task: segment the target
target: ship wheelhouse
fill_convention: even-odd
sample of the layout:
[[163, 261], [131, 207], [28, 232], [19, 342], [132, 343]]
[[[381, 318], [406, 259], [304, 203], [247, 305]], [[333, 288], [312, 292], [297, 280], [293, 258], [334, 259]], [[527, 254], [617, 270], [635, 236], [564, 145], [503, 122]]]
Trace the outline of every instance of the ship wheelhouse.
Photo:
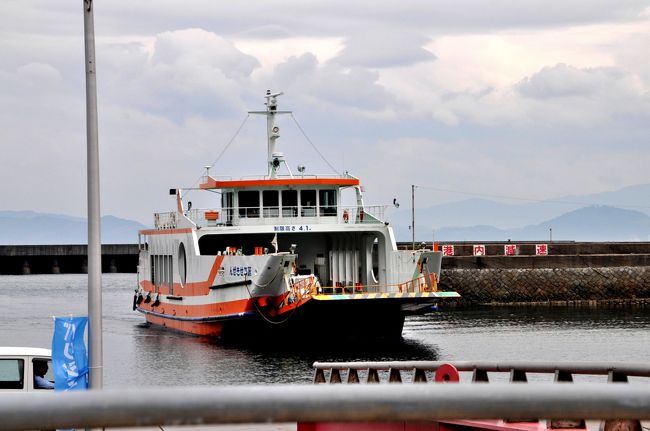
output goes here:
[[[350, 176], [338, 178], [300, 178], [249, 180], [216, 180], [210, 177], [201, 185], [201, 189], [221, 189], [221, 212], [211, 225], [244, 226], [253, 226], [262, 224], [281, 225], [285, 222], [292, 224], [316, 223], [321, 224], [337, 224], [350, 221], [350, 210], [355, 208], [343, 208], [341, 204], [341, 191], [346, 188], [354, 187], [358, 203], [361, 198], [359, 180]], [[359, 213], [363, 223], [365, 213]]]
[[[373, 286], [386, 285], [386, 247], [392, 248], [393, 242], [382, 219], [385, 206], [364, 207], [359, 179], [348, 175], [337, 177], [267, 178], [263, 179], [221, 180], [206, 175], [205, 180], [200, 187], [207, 190], [218, 190], [221, 194], [221, 208], [206, 210], [194, 210], [186, 212], [187, 217], [200, 228], [197, 232], [200, 255], [212, 255], [232, 250], [243, 255], [275, 252], [274, 248], [277, 243], [277, 251], [296, 251], [296, 271], [298, 275], [314, 274], [320, 279], [324, 288], [358, 290], [363, 286], [365, 291], [372, 291]], [[355, 205], [344, 204], [343, 193], [354, 190]]]

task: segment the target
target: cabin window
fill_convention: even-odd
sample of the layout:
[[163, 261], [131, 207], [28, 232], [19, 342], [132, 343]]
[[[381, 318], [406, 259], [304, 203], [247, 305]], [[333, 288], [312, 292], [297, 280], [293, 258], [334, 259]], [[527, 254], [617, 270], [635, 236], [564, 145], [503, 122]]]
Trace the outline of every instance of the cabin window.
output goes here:
[[245, 218], [259, 218], [260, 196], [258, 191], [238, 191], [238, 198], [239, 216]]
[[301, 217], [312, 217], [316, 216], [316, 190], [301, 190], [300, 193]]
[[224, 192], [222, 195], [222, 210], [225, 214], [225, 221], [227, 225], [232, 225], [233, 211], [233, 198], [234, 192]]
[[319, 196], [320, 216], [337, 216], [337, 207], [336, 190], [331, 189], [329, 190], [319, 190]]
[[0, 389], [24, 389], [24, 361], [21, 359], [0, 359]]
[[297, 217], [298, 213], [298, 194], [297, 190], [284, 190], [281, 192], [282, 200], [282, 217]]
[[267, 190], [262, 192], [263, 204], [263, 217], [279, 217], [279, 190]]

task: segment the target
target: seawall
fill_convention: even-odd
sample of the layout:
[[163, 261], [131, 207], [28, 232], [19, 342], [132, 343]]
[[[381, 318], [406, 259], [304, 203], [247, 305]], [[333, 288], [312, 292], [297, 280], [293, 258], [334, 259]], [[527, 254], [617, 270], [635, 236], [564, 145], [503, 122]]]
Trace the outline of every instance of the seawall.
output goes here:
[[[0, 249], [0, 274], [4, 275], [15, 274], [48, 274], [71, 273], [87, 273], [87, 245], [2, 245]], [[102, 252], [102, 272], [109, 273], [124, 272], [129, 273], [136, 272], [138, 261], [138, 244], [103, 244], [101, 248]]]
[[[445, 289], [457, 291], [462, 295], [461, 303], [467, 304], [488, 303], [524, 304], [543, 303], [551, 305], [580, 304], [592, 305], [596, 303], [650, 305], [650, 242], [575, 243], [571, 242], [545, 243], [547, 255], [536, 255], [536, 245], [545, 245], [540, 243], [492, 243], [488, 244], [451, 242], [440, 245], [453, 245], [454, 256], [444, 256], [441, 277], [441, 286]], [[485, 255], [473, 256], [474, 245], [485, 245]], [[517, 245], [515, 255], [506, 255], [506, 245]]]

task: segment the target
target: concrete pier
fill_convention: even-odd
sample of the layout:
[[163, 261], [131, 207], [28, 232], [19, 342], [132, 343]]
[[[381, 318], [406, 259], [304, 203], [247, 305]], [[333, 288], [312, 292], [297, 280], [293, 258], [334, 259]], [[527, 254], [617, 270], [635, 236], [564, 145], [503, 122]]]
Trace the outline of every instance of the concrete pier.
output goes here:
[[[52, 274], [87, 273], [87, 245], [24, 245], [18, 246], [6, 245], [0, 247], [0, 274], [4, 275], [15, 274]], [[138, 255], [138, 244], [104, 244], [102, 248], [102, 272], [116, 272], [133, 273], [137, 271]]]

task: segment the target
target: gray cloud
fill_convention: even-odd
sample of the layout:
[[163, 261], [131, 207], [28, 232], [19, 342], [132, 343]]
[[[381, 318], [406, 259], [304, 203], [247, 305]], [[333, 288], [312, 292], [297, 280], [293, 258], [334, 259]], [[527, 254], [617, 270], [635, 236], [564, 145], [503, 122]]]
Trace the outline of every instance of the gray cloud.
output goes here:
[[359, 67], [346, 68], [336, 63], [321, 65], [313, 54], [304, 54], [298, 57], [292, 57], [275, 68], [268, 81], [285, 88], [287, 92], [324, 103], [336, 105], [337, 109], [348, 110], [353, 109], [375, 111], [380, 111], [395, 100], [378, 82], [379, 75], [375, 72]]
[[429, 39], [417, 33], [383, 28], [374, 29], [368, 29], [364, 32], [350, 37], [344, 41], [345, 47], [332, 61], [348, 66], [360, 66], [372, 68], [376, 68], [411, 65], [415, 63], [434, 60], [436, 56], [421, 47], [427, 43]]
[[612, 67], [588, 68], [582, 69], [564, 64], [559, 64], [549, 67], [545, 67], [537, 73], [522, 80], [515, 88], [524, 96], [540, 99], [558, 97], [585, 96], [606, 90], [617, 89], [625, 90], [631, 84], [626, 73], [619, 69]]
[[[248, 109], [261, 109], [266, 88], [285, 92], [281, 107], [293, 110], [316, 145], [337, 166], [362, 176], [372, 204], [387, 202], [414, 183], [435, 183], [451, 189], [519, 195], [553, 196], [553, 191], [589, 192], [648, 180], [643, 162], [648, 159], [650, 64], [641, 56], [650, 40], [643, 36], [599, 48], [603, 58], [612, 58], [613, 67], [578, 67], [565, 58], [551, 59], [548, 66], [516, 82], [473, 82], [473, 73], [464, 71], [469, 81], [450, 92], [445, 78], [455, 71], [440, 71], [443, 62], [421, 47], [430, 39], [462, 33], [497, 35], [499, 30], [524, 29], [529, 35], [537, 29], [636, 20], [647, 2], [498, 0], [487, 5], [483, 1], [399, 2], [288, 2], [247, 1], [230, 3], [159, 1], [128, 2], [120, 0], [96, 4], [101, 163], [104, 212], [148, 222], [151, 211], [173, 207], [165, 188], [192, 184], [204, 165], [210, 163], [232, 136]], [[82, 19], [79, 4], [38, 1], [0, 3], [0, 99], [3, 156], [0, 160], [2, 206], [9, 209], [27, 209], [81, 215], [85, 212], [85, 146]], [[283, 52], [289, 59], [272, 59], [273, 68], [262, 68], [262, 61], [237, 49], [237, 43], [307, 36], [342, 41], [343, 50], [329, 62], [319, 61], [317, 52]], [[264, 172], [264, 125], [255, 117], [215, 170], [220, 174], [237, 176]], [[293, 164], [306, 162], [310, 173], [321, 173], [322, 163], [286, 116], [282, 121], [282, 147]], [[464, 67], [460, 55], [453, 66]]]
[[217, 116], [234, 112], [241, 108], [238, 87], [249, 82], [251, 73], [260, 66], [257, 59], [240, 51], [229, 41], [215, 34], [197, 28], [156, 34], [151, 54], [143, 44], [127, 43], [112, 43], [101, 48], [100, 54], [104, 55], [108, 78], [100, 89], [109, 101], [156, 113], [180, 121], [193, 115]]
[[[290, 0], [282, 0], [271, 2], [261, 0], [221, 3], [198, 1], [179, 2], [168, 0], [133, 2], [118, 0], [98, 6], [97, 12], [111, 30], [122, 34], [157, 33], [170, 29], [198, 27], [224, 35], [244, 34], [248, 32], [256, 37], [270, 38], [284, 37], [285, 30], [297, 36], [312, 36], [335, 35], [343, 37], [364, 34], [367, 27], [384, 28], [387, 34], [416, 29], [432, 34], [447, 33], [472, 33], [478, 31], [520, 28], [561, 26], [627, 20], [636, 18], [648, 5], [646, 0], [623, 0], [614, 2], [607, 0], [576, 0], [569, 2], [558, 0], [498, 0], [487, 3], [481, 0], [423, 2], [418, 0], [407, 0], [399, 2], [365, 0], [354, 2], [343, 0], [321, 0], [305, 2]], [[270, 26], [284, 29], [279, 32], [263, 32]], [[123, 10], [130, 10], [127, 17]]]

